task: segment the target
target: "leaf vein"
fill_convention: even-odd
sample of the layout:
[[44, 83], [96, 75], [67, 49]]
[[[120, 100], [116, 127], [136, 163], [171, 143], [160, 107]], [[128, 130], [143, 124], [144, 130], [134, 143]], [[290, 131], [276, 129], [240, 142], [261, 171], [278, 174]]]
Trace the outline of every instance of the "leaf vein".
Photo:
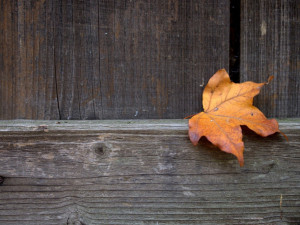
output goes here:
[[[241, 88], [239, 92], [237, 95], [230, 98], [220, 103], [213, 108], [217, 108], [215, 107], [220, 108], [221, 105], [229, 101], [233, 100], [237, 101], [237, 99], [235, 98], [242, 97], [253, 98], [249, 96], [243, 96], [246, 94], [253, 91], [253, 89], [250, 90], [246, 92], [244, 92], [240, 94]], [[212, 111], [214, 109], [210, 109], [210, 110], [204, 112], [208, 113]], [[210, 101], [211, 103], [211, 98], [212, 98], [211, 96]], [[210, 108], [209, 106], [208, 109]], [[210, 107], [210, 103], [209, 104]]]
[[213, 118], [208, 115], [208, 116], [217, 126], [222, 133], [226, 136], [233, 146], [234, 146], [234, 142], [232, 140], [228, 135], [226, 131], [225, 132], [221, 125], [218, 124], [214, 119], [215, 118]]

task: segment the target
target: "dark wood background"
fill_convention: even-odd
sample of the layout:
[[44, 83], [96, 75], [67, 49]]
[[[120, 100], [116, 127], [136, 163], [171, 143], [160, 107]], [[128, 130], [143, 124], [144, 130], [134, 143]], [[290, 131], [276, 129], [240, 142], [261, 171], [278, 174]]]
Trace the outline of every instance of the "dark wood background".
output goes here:
[[265, 80], [267, 76], [273, 74], [275, 78], [261, 93], [257, 98], [256, 104], [268, 115], [278, 117], [300, 117], [300, 22], [300, 0], [276, 0], [272, 1], [264, 0], [242, 0], [241, 9], [241, 56], [240, 73], [241, 81], [251, 80], [258, 81]]
[[[181, 118], [202, 111], [202, 91], [209, 78], [220, 68], [230, 69], [234, 64], [239, 69], [231, 73], [233, 80], [263, 82], [272, 74], [276, 76], [271, 85], [265, 87], [255, 103], [267, 116], [278, 117], [300, 117], [300, 104], [299, 91], [300, 79], [298, 75], [300, 67], [300, 2], [296, 0], [253, 1], [205, 0], [89, 0], [85, 1], [71, 0], [41, 0], [37, 1], [17, 0], [0, 0], [0, 119], [110, 119]], [[241, 14], [233, 17], [231, 7], [234, 2], [239, 7], [233, 12]], [[230, 41], [230, 37], [238, 38], [237, 42]]]

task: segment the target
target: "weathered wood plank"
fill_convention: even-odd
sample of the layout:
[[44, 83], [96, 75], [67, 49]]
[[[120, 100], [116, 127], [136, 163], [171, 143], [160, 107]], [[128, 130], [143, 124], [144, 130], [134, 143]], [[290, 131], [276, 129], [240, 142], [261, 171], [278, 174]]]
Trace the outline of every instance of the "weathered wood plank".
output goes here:
[[269, 76], [274, 74], [275, 78], [270, 84], [268, 88], [264, 88], [256, 100], [257, 105], [267, 116], [278, 117], [300, 117], [300, 78], [299, 74], [300, 64], [300, 2], [297, 0], [276, 0], [272, 1], [264, 0], [255, 0], [253, 1], [241, 0], [241, 7], [241, 81], [252, 80], [258, 82], [265, 82]]
[[20, 121], [0, 121], [0, 176], [4, 177], [4, 181], [0, 187], [0, 223], [7, 224], [85, 224], [279, 224], [299, 224], [300, 220], [300, 134], [300, 120], [284, 121], [280, 122], [280, 128], [289, 138], [289, 143], [279, 134], [264, 138], [244, 129], [245, 153], [245, 167], [240, 168], [234, 156], [221, 152], [204, 140], [196, 147], [191, 144], [187, 135], [187, 121], [180, 120], [116, 121]]
[[53, 6], [52, 1], [0, 1], [0, 13], [1, 17], [0, 24], [1, 33], [0, 64], [1, 77], [0, 96], [0, 119], [19, 118], [24, 118], [49, 119], [58, 118], [57, 108], [57, 104], [55, 80], [54, 60], [53, 21], [55, 17], [52, 10]]
[[213, 1], [201, 0], [173, 0], [163, 1], [137, 0], [107, 1], [109, 0], [71, 1], [54, 0], [44, 1], [14, 1], [0, 0], [1, 29], [0, 68], [1, 73], [0, 94], [0, 119], [117, 119], [150, 118], [182, 118], [201, 110], [201, 97], [204, 84], [213, 73], [222, 67], [228, 70], [229, 34], [229, 0], [217, 0]]

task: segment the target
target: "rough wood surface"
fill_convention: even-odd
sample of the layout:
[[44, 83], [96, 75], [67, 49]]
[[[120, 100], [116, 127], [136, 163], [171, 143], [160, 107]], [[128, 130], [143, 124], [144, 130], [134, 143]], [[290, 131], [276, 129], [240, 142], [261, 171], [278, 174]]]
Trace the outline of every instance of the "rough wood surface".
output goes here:
[[289, 138], [289, 143], [279, 134], [264, 138], [258, 136], [244, 129], [245, 153], [245, 167], [240, 168], [235, 157], [220, 151], [203, 139], [198, 147], [191, 144], [187, 134], [187, 120], [107, 121], [0, 121], [0, 128], [0, 220], [0, 224], [13, 225], [28, 224], [188, 224], [259, 224], [296, 225], [300, 223], [300, 119], [280, 122], [280, 128]]
[[149, 118], [183, 118], [201, 110], [201, 97], [205, 81], [219, 69], [229, 67], [229, 0], [217, 0], [213, 1], [201, 0], [122, 0], [118, 1], [108, 0], [90, 0], [86, 1], [72, 0], [41, 0], [37, 1], [17, 0], [0, 0], [0, 119], [116, 119]]
[[256, 82], [265, 82], [269, 76], [274, 74], [275, 78], [268, 87], [264, 88], [256, 100], [257, 105], [267, 116], [278, 117], [300, 117], [300, 78], [299, 74], [300, 66], [300, 0], [250, 0], [252, 1], [242, 0], [241, 3], [241, 62], [240, 67], [241, 81], [252, 80]]

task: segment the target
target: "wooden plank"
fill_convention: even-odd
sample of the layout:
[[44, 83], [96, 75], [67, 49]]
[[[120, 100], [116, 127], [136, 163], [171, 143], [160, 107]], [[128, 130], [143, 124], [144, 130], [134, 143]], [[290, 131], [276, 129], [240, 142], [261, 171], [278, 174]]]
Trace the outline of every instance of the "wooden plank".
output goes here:
[[53, 31], [51, 24], [53, 20], [52, 5], [52, 1], [1, 1], [0, 13], [1, 15], [1, 48], [0, 52], [1, 77], [0, 96], [1, 102], [0, 119], [23, 118], [48, 119], [58, 118], [56, 91], [55, 84], [53, 52], [54, 42], [52, 41]]
[[34, 41], [33, 46], [33, 59], [32, 94], [32, 98], [34, 99], [30, 105], [33, 108], [32, 113], [32, 117], [37, 119], [50, 118], [46, 113], [49, 102], [45, 100], [46, 98], [46, 93], [47, 81], [53, 77], [47, 69], [47, 53], [47, 20], [46, 11], [47, 13], [47, 7], [44, 1], [38, 1], [33, 4], [32, 14], [33, 20], [32, 29]]
[[[202, 85], [215, 72], [217, 68], [224, 67], [228, 68], [228, 58], [227, 54], [229, 47], [229, 29], [229, 1], [208, 2], [204, 1], [120, 1], [116, 2], [104, 1], [99, 4], [99, 26], [100, 68], [102, 92], [102, 107], [103, 118], [181, 118], [194, 113], [201, 108], [201, 101]], [[212, 31], [213, 27], [220, 29], [220, 35]], [[210, 15], [215, 15], [215, 20], [208, 19]], [[216, 46], [209, 49], [208, 46]]]
[[[0, 74], [1, 78], [0, 91], [0, 101], [6, 104], [1, 104], [0, 108], [1, 114], [3, 119], [7, 119], [11, 118], [11, 115], [15, 115], [15, 110], [14, 106], [17, 102], [16, 92], [17, 88], [16, 82], [17, 76], [16, 76], [18, 69], [15, 63], [18, 58], [18, 51], [16, 47], [18, 43], [22, 44], [22, 41], [18, 42], [17, 28], [18, 18], [15, 12], [18, 7], [17, 1], [1, 1], [0, 4], [1, 23], [0, 27], [1, 31], [0, 43]], [[19, 29], [22, 30], [22, 26], [21, 23]]]
[[[75, 1], [75, 3], [73, 6], [73, 16], [74, 22], [73, 26], [74, 32], [74, 51], [75, 61], [74, 68], [75, 84], [74, 82], [70, 85], [76, 85], [75, 91], [73, 93], [75, 101], [74, 102], [74, 106], [78, 109], [74, 112], [73, 110], [71, 118], [74, 119], [95, 119], [95, 111], [94, 86], [96, 85], [94, 82], [94, 68], [98, 70], [98, 66], [93, 64], [94, 61], [98, 61], [99, 56], [97, 57], [93, 57], [92, 52], [93, 47], [98, 50], [98, 42], [92, 42], [92, 38], [94, 39], [98, 37], [98, 32], [91, 33], [91, 29], [92, 25], [91, 20], [92, 15], [94, 21], [98, 18], [97, 14], [91, 14], [91, 10], [97, 10], [97, 1]], [[66, 114], [61, 114], [62, 118], [66, 118]], [[63, 90], [67, 83], [61, 87]], [[62, 76], [64, 77], [68, 77], [68, 74]], [[64, 94], [59, 97], [64, 98]], [[93, 26], [97, 26], [97, 24], [93, 24]], [[96, 44], [94, 46], [91, 44]], [[67, 107], [68, 105], [64, 106]]]
[[25, 28], [26, 24], [25, 19], [25, 1], [18, 1], [17, 4], [18, 15], [17, 18], [17, 23], [18, 27], [17, 32], [17, 37], [18, 41], [17, 48], [16, 54], [17, 52], [17, 71], [15, 75], [16, 77], [16, 84], [15, 82], [16, 88], [15, 86], [16, 96], [14, 97], [16, 100], [14, 105], [18, 105], [17, 109], [15, 110], [16, 112], [17, 118], [26, 118], [26, 114], [25, 110], [26, 106], [26, 103], [28, 103], [28, 99], [26, 102], [26, 89], [27, 91], [28, 87], [26, 84], [26, 50], [26, 43]]
[[280, 128], [289, 138], [289, 143], [279, 134], [264, 138], [258, 136], [244, 129], [245, 153], [245, 166], [240, 168], [235, 157], [220, 151], [204, 140], [197, 146], [193, 146], [187, 138], [187, 120], [154, 120], [90, 121], [0, 121], [0, 175], [5, 179], [0, 187], [0, 224], [7, 224], [162, 224], [266, 224], [295, 225], [300, 223], [300, 150], [300, 120], [280, 121]]
[[[133, 1], [129, 0], [115, 1], [102, 0], [76, 1], [49, 0], [31, 1], [19, 0], [21, 1], [1, 1], [1, 39], [5, 42], [0, 50], [1, 60], [1, 104], [0, 119], [112, 119], [155, 118], [181, 118], [200, 111], [203, 87], [213, 73], [222, 67], [228, 69], [229, 35], [229, 0], [208, 1], [204, 0], [179, 0], [157, 1], [141, 0]], [[12, 46], [15, 51], [9, 51]]]
[[270, 83], [269, 87], [264, 88], [258, 97], [256, 103], [267, 116], [280, 117], [300, 117], [300, 78], [299, 74], [300, 62], [300, 2], [296, 0], [275, 0], [273, 1], [261, 0], [249, 1], [243, 0], [241, 3], [241, 81], [252, 80], [258, 82], [262, 82], [267, 80], [268, 76], [274, 75], [275, 79]]
[[13, 84], [11, 73], [10, 75], [10, 70], [12, 66], [12, 55], [13, 55], [11, 50], [14, 43], [12, 39], [13, 29], [13, 16], [10, 12], [12, 11], [11, 7], [13, 6], [13, 3], [5, 4], [4, 1], [0, 1], [0, 22], [1, 20], [0, 27], [0, 47], [2, 50], [0, 53], [0, 76], [1, 78], [0, 83], [0, 87], [8, 87], [5, 89], [0, 88], [0, 96], [1, 102], [7, 102], [6, 109], [1, 103], [0, 108], [0, 113], [4, 119], [9, 119], [8, 115], [12, 113], [12, 108], [13, 110], [12, 103], [13, 105], [12, 93], [13, 89], [12, 88], [12, 82]]

